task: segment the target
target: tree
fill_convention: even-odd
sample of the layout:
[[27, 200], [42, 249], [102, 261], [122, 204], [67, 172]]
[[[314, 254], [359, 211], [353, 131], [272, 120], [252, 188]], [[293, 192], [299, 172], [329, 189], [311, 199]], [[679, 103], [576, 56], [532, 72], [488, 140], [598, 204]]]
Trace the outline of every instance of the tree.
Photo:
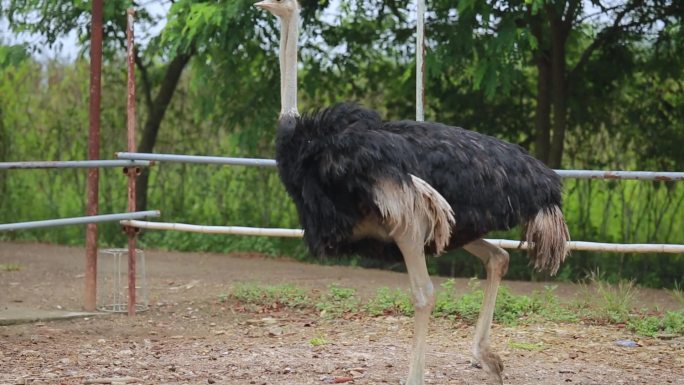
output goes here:
[[[448, 35], [457, 36], [461, 42], [450, 45], [451, 49], [441, 51], [444, 60], [464, 55], [474, 55], [472, 75], [475, 86], [485, 88], [490, 96], [499, 90], [507, 91], [508, 87], [506, 83], [517, 76], [524, 61], [530, 59], [536, 68], [536, 96], [534, 141], [536, 156], [552, 167], [561, 166], [569, 115], [568, 106], [582, 97], [575, 92], [575, 85], [583, 82], [582, 74], [587, 66], [601, 50], [609, 46], [618, 46], [650, 34], [659, 34], [664, 30], [661, 26], [681, 20], [681, 6], [676, 1], [662, 0], [631, 0], [614, 3], [601, 0], [586, 2], [579, 0], [530, 0], [520, 1], [460, 0], [455, 6], [450, 2], [437, 0], [433, 6], [436, 14], [431, 27], [442, 33], [435, 39], [449, 41]], [[625, 69], [616, 66], [615, 76]]]
[[[135, 62], [142, 90], [142, 100], [145, 107], [145, 118], [137, 152], [153, 152], [165, 114], [171, 102], [183, 72], [194, 57], [200, 57], [200, 63], [206, 64], [212, 61], [211, 55], [220, 52], [227, 57], [236, 57], [243, 41], [247, 41], [255, 35], [257, 12], [252, 9], [252, 1], [225, 1], [208, 3], [200, 1], [184, 0], [174, 1], [168, 15], [152, 16], [138, 1], [116, 0], [105, 2], [104, 15], [104, 33], [105, 55], [110, 58], [123, 55], [125, 48], [126, 8], [133, 7], [137, 9], [136, 17], [137, 31], [143, 31], [143, 40], [138, 35]], [[79, 40], [83, 46], [82, 52], [88, 49], [91, 1], [7, 0], [0, 4], [0, 15], [8, 17], [13, 33], [26, 32], [39, 35], [44, 40], [32, 48], [37, 49], [43, 42], [51, 46], [57, 43], [59, 38], [77, 30]], [[149, 170], [144, 169], [137, 184], [137, 208], [144, 211], [147, 206], [147, 192], [149, 184]], [[150, 27], [159, 24], [165, 17], [168, 22], [164, 29], [156, 36], [144, 36]], [[138, 43], [144, 40], [149, 41], [145, 46]]]

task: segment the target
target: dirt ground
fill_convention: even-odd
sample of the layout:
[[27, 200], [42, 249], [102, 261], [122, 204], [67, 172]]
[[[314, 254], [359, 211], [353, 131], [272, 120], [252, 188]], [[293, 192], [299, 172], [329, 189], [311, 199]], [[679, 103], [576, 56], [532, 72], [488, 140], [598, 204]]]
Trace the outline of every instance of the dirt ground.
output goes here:
[[[380, 286], [408, 288], [406, 274], [356, 268], [317, 266], [287, 260], [248, 255], [226, 255], [146, 250], [150, 310], [133, 317], [114, 315], [0, 327], [0, 384], [77, 384], [101, 382], [159, 384], [240, 384], [289, 385], [339, 383], [362, 384], [401, 384], [406, 373], [411, 339], [412, 319], [394, 316], [325, 320], [313, 313], [278, 309], [249, 312], [237, 304], [218, 300], [235, 282], [290, 283], [314, 289], [324, 289], [331, 283], [358, 289], [362, 295], [371, 295]], [[620, 327], [549, 323], [512, 328], [495, 325], [492, 332], [493, 345], [505, 360], [505, 384], [684, 384], [684, 339], [641, 338]], [[84, 249], [40, 244], [0, 243], [0, 264], [18, 264], [19, 271], [0, 271], [0, 310], [9, 307], [80, 310], [82, 300]], [[428, 384], [486, 384], [485, 373], [471, 364], [470, 352], [472, 327], [459, 322], [440, 319], [431, 324], [426, 380]], [[643, 306], [673, 309], [678, 305], [668, 292], [643, 289], [637, 298]], [[543, 283], [505, 282], [513, 292], [522, 294], [543, 288]], [[570, 299], [578, 290], [573, 284], [560, 284], [556, 294]], [[638, 343], [636, 347], [620, 347], [616, 341], [629, 339]], [[457, 280], [457, 289], [465, 291], [467, 280]], [[325, 341], [314, 347], [311, 340]]]

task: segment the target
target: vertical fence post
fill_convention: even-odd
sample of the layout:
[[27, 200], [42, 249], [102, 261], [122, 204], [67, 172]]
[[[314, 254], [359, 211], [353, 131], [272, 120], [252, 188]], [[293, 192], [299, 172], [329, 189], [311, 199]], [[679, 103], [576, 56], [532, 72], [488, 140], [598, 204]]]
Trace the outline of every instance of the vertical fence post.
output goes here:
[[425, 71], [425, 49], [424, 26], [425, 0], [417, 0], [417, 26], [416, 49], [416, 121], [424, 121], [424, 107], [425, 93], [424, 89]]
[[[101, 91], [102, 48], [103, 32], [103, 0], [92, 0], [92, 20], [90, 62], [89, 119], [88, 160], [98, 160], [100, 151], [100, 113]], [[97, 224], [87, 224], [86, 235], [86, 251], [84, 299], [84, 310], [93, 312], [96, 308], [97, 255], [98, 241]], [[87, 174], [87, 216], [97, 215], [98, 210], [98, 198], [99, 168], [90, 168]]]
[[[136, 91], [135, 86], [135, 59], [134, 36], [134, 9], [130, 7], [127, 11], [127, 27], [126, 31], [127, 39], [127, 58], [128, 80], [127, 107], [127, 147], [129, 152], [135, 152], [136, 101], [135, 100]], [[128, 315], [133, 316], [136, 312], [136, 243], [137, 229], [126, 225], [125, 230], [128, 236]], [[127, 167], [125, 171], [128, 177], [128, 210], [133, 213], [136, 209], [136, 178], [140, 169], [137, 167]]]

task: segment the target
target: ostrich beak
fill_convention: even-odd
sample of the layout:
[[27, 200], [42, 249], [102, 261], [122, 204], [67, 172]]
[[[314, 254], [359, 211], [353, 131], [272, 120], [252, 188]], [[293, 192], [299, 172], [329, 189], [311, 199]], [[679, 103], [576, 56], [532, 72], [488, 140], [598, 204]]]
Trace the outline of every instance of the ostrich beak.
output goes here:
[[273, 3], [268, 0], [262, 0], [262, 1], [255, 3], [254, 6], [262, 9], [267, 10], [272, 9], [273, 5]]

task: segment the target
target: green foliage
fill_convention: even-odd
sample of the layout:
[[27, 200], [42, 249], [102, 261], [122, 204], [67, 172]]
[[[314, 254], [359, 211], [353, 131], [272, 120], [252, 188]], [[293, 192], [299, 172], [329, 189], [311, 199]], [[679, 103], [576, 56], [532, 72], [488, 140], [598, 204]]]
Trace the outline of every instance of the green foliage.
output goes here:
[[684, 335], [684, 311], [667, 311], [664, 316], [635, 316], [630, 318], [627, 324], [629, 329], [640, 335], [654, 337], [660, 334], [677, 335]]
[[[569, 308], [560, 304], [558, 299], [553, 293], [556, 287], [550, 286], [545, 288], [544, 292], [535, 292], [532, 297], [512, 294], [506, 286], [500, 286], [495, 307], [494, 318], [497, 322], [507, 325], [512, 325], [531, 322], [536, 320], [573, 321], [577, 319]], [[454, 287], [454, 280], [447, 280], [442, 285], [442, 290], [437, 292], [435, 307], [433, 313], [437, 316], [456, 317], [471, 323], [475, 322], [480, 312], [484, 295], [480, 281], [472, 278], [469, 283], [469, 291], [460, 297], [455, 294]]]
[[13, 272], [20, 271], [22, 267], [20, 264], [16, 263], [8, 263], [6, 264], [0, 264], [0, 271], [7, 272]]
[[465, 294], [461, 298], [457, 297], [454, 287], [456, 280], [450, 279], [441, 284], [441, 290], [436, 293], [435, 306], [432, 314], [439, 316], [445, 316], [452, 317], [457, 316], [469, 322], [473, 322], [477, 319], [483, 299], [483, 291], [480, 287], [480, 282], [475, 279], [470, 279], [469, 286], [470, 292]]
[[322, 317], [331, 318], [338, 317], [346, 314], [357, 313], [361, 307], [360, 299], [356, 295], [356, 290], [351, 288], [346, 288], [333, 284], [328, 287], [328, 291], [322, 294], [315, 304], [315, 309], [319, 312]]
[[292, 284], [284, 284], [272, 286], [266, 286], [253, 283], [241, 283], [234, 286], [231, 292], [232, 297], [244, 303], [269, 306], [274, 305], [283, 306], [291, 308], [302, 308], [307, 306], [310, 300], [305, 290]]
[[364, 311], [373, 316], [378, 316], [390, 314], [409, 316], [413, 315], [414, 311], [409, 294], [401, 289], [396, 289], [392, 290], [386, 287], [383, 287], [378, 289], [375, 296], [367, 303], [363, 307]]
[[[548, 286], [541, 292], [535, 292], [532, 296], [514, 295], [504, 286], [500, 287], [495, 309], [494, 322], [509, 326], [549, 322], [563, 322], [574, 323], [580, 320], [605, 324], [627, 324], [629, 329], [640, 335], [655, 336], [659, 334], [684, 335], [684, 311], [669, 311], [656, 316], [648, 309], [637, 311], [633, 309], [625, 310], [627, 305], [614, 298], [619, 290], [629, 298], [633, 295], [634, 288], [613, 287], [605, 282], [590, 293], [593, 300], [582, 300], [572, 303], [564, 303], [554, 294], [555, 286]], [[389, 315], [413, 316], [413, 310], [408, 293], [399, 289], [379, 288], [375, 296], [365, 301], [359, 298], [355, 289], [332, 284], [325, 293], [311, 294], [306, 290], [291, 284], [267, 285], [252, 283], [243, 283], [234, 286], [229, 295], [243, 304], [276, 309], [282, 307], [315, 311], [323, 318], [334, 318], [364, 315], [375, 317]], [[438, 291], [433, 316], [457, 319], [471, 324], [476, 322], [482, 304], [483, 292], [478, 281], [474, 279], [469, 283], [469, 291], [460, 296], [454, 295], [454, 280], [446, 280]], [[532, 344], [516, 341], [509, 341], [509, 348], [523, 350], [537, 350], [545, 348], [542, 344]], [[315, 336], [310, 342], [314, 347], [327, 343], [325, 336]], [[226, 293], [219, 296], [220, 303], [229, 299]]]
[[678, 282], [675, 282], [674, 288], [672, 290], [672, 295], [678, 302], [683, 309], [684, 307], [684, 291]]
[[326, 336], [319, 335], [315, 335], [317, 336], [312, 337], [309, 342], [313, 347], [326, 345], [328, 343], [325, 337]]
[[570, 307], [565, 304], [561, 303], [560, 299], [554, 293], [557, 288], [556, 284], [549, 286], [544, 286], [544, 291], [537, 291], [533, 292], [530, 318], [531, 320], [540, 319], [557, 322], [575, 322], [579, 320], [577, 313]]
[[511, 349], [523, 350], [528, 351], [536, 351], [544, 349], [544, 345], [542, 342], [536, 343], [528, 343], [516, 341], [511, 341], [509, 340], [507, 345]]
[[0, 44], [0, 71], [6, 67], [12, 66], [16, 66], [28, 59], [29, 57], [26, 47], [24, 45], [20, 45], [4, 46]]
[[582, 286], [582, 300], [585, 306], [579, 305], [587, 309], [591, 314], [591, 318], [596, 319], [605, 320], [618, 323], [627, 321], [633, 310], [634, 297], [636, 293], [634, 281], [626, 281], [622, 280], [614, 284], [605, 281], [599, 271], [595, 271], [590, 274], [587, 280]]

